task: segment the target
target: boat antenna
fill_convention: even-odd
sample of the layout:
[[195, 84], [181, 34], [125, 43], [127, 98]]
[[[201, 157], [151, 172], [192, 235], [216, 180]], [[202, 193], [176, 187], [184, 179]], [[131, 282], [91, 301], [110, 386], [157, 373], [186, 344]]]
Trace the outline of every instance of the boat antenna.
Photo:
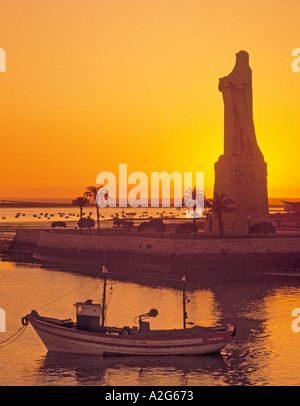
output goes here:
[[183, 329], [186, 329], [186, 321], [187, 317], [186, 306], [186, 277], [184, 274], [182, 278], [183, 288]]
[[103, 332], [105, 320], [105, 316], [106, 298], [106, 292], [107, 278], [107, 274], [108, 272], [106, 267], [104, 265], [102, 268], [102, 273], [104, 277], [103, 289], [102, 306], [102, 310], [101, 325], [101, 329]]

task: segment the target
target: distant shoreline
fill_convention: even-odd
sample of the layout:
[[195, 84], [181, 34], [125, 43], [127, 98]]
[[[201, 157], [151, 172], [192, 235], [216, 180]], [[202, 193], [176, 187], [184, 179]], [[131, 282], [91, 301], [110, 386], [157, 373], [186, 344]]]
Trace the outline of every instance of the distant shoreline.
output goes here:
[[46, 203], [40, 202], [31, 203], [29, 202], [24, 202], [23, 204], [19, 203], [1, 203], [1, 199], [0, 202], [0, 207], [3, 208], [16, 208], [20, 209], [25, 208], [40, 208], [63, 207], [75, 207], [70, 203], [64, 203], [44, 202]]
[[[55, 208], [62, 207], [60, 208], [74, 207], [72, 203], [73, 198], [65, 198], [60, 201], [54, 198], [52, 199], [40, 199], [10, 198], [6, 198], [2, 200], [0, 198], [0, 208], [14, 208], [18, 209], [27, 208]], [[268, 200], [269, 208], [277, 207], [280, 206], [284, 211], [284, 206], [283, 201], [300, 202], [300, 197], [298, 198], [269, 198]], [[171, 207], [163, 208], [160, 201], [160, 207], [156, 208], [160, 210], [167, 209], [177, 210], [175, 207]], [[84, 208], [95, 208], [95, 202], [91, 202]], [[140, 209], [151, 209], [151, 203], [150, 200], [147, 208], [137, 208]], [[119, 206], [110, 209], [117, 210], [123, 210], [123, 207], [118, 207]], [[136, 210], [129, 206], [125, 209]], [[12, 202], [10, 203], [3, 203], [5, 202]]]

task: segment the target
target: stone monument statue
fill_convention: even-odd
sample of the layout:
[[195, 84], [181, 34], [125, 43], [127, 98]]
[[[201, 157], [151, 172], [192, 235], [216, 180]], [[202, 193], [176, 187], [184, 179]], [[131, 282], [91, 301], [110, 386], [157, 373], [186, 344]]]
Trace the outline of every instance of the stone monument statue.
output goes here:
[[236, 54], [236, 63], [234, 69], [229, 75], [219, 79], [219, 90], [223, 93], [224, 109], [224, 153], [230, 155], [246, 156], [262, 155], [257, 143], [253, 119], [252, 84], [252, 71], [249, 65], [249, 54], [245, 51], [241, 51]]
[[[228, 75], [219, 79], [219, 91], [222, 92], [224, 105], [224, 153], [215, 164], [215, 178], [214, 193], [225, 193], [233, 202], [238, 214], [228, 214], [224, 216], [224, 235], [248, 235], [249, 226], [264, 221], [269, 221], [268, 212], [267, 179], [267, 167], [257, 142], [253, 117], [252, 76], [252, 71], [249, 65], [249, 54], [245, 51], [239, 51], [236, 55], [236, 63], [232, 72]], [[213, 215], [209, 226], [205, 226], [207, 230], [218, 232], [217, 220]]]

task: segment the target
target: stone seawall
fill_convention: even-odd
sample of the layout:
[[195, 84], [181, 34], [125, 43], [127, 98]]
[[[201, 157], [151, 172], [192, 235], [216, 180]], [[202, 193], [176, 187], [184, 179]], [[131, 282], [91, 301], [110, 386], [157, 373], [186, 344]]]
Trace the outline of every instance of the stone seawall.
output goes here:
[[125, 236], [117, 235], [113, 236], [107, 235], [100, 236], [60, 234], [45, 232], [40, 232], [39, 239], [34, 254], [36, 258], [44, 259], [43, 251], [50, 249], [54, 255], [57, 250], [61, 251], [81, 253], [86, 252], [114, 252], [138, 254], [151, 255], [162, 255], [164, 256], [179, 255], [218, 254], [268, 253], [279, 253], [300, 252], [300, 238], [269, 238], [213, 239], [180, 239], [154, 238], [138, 236]]
[[12, 252], [16, 252], [27, 253], [32, 254], [36, 248], [40, 237], [41, 230], [37, 229], [26, 229], [22, 230], [17, 230], [14, 237], [9, 249]]
[[36, 233], [31, 230], [17, 232], [11, 248], [16, 252], [22, 245], [22, 240], [28, 253], [30, 249], [34, 259], [82, 269], [91, 274], [99, 272], [99, 268], [104, 264], [112, 271], [130, 274], [136, 273], [140, 274], [179, 277], [184, 273], [192, 274], [221, 272], [224, 277], [229, 273], [260, 272], [287, 269], [296, 269], [300, 267], [300, 238], [296, 237], [257, 238], [211, 239], [182, 239], [154, 238], [136, 235], [85, 235], [40, 231]]
[[213, 238], [185, 239], [156, 238], [131, 234], [117, 235], [85, 235], [34, 230], [17, 230], [11, 249], [15, 256], [19, 253], [27, 253], [37, 261], [49, 263], [64, 269], [77, 269], [91, 275], [99, 275], [99, 270], [104, 263], [111, 272], [120, 272], [124, 274], [180, 278], [184, 273], [191, 275], [213, 275], [224, 280], [231, 275], [236, 278], [248, 273], [257, 272], [261, 273], [277, 271], [299, 272], [300, 264], [300, 237], [240, 238], [225, 239]]

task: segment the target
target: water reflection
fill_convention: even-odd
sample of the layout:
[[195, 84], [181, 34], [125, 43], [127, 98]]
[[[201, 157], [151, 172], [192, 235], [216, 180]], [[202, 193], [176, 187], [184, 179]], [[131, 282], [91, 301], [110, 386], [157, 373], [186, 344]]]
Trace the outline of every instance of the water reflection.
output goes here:
[[[291, 312], [300, 302], [300, 288], [290, 287], [286, 280], [281, 282], [285, 287], [270, 286], [262, 293], [260, 288], [255, 288], [253, 293], [249, 288], [245, 294], [245, 299], [236, 304], [235, 323], [238, 327], [237, 340], [226, 350], [226, 354], [232, 361], [231, 365], [235, 367], [231, 370], [229, 383], [238, 382], [249, 385], [300, 385], [300, 359], [298, 349], [300, 342], [300, 336], [292, 332], [291, 325]], [[260, 292], [261, 296], [259, 301], [256, 295]], [[239, 372], [238, 380], [234, 370]]]
[[[0, 384], [39, 385], [169, 385], [300, 385], [300, 357], [299, 353], [300, 333], [293, 333], [291, 311], [300, 306], [300, 296], [299, 279], [290, 277], [253, 275], [246, 277], [216, 278], [201, 274], [188, 282], [191, 286], [188, 292], [190, 302], [187, 308], [189, 321], [206, 325], [231, 322], [237, 327], [237, 335], [223, 351], [221, 355], [177, 357], [91, 357], [48, 353], [30, 325], [18, 341], [0, 350]], [[0, 262], [0, 289], [1, 307], [5, 309], [7, 317], [7, 333], [1, 334], [1, 341], [20, 328], [20, 318], [33, 309], [44, 309], [39, 313], [51, 317], [74, 318], [73, 303], [85, 298], [100, 299], [102, 290], [101, 279], [35, 266]], [[133, 281], [124, 279], [111, 281], [112, 293], [108, 313], [108, 324], [118, 325], [133, 324], [134, 317], [156, 306], [160, 312], [157, 318], [151, 320], [151, 328], [182, 328], [182, 293], [179, 286], [166, 286], [165, 281]]]
[[288, 380], [291, 385], [300, 385], [300, 368], [299, 355], [300, 333], [294, 333], [291, 327], [293, 319], [290, 314], [294, 308], [300, 307], [300, 288], [290, 287], [288, 288], [275, 288], [269, 296], [265, 300], [265, 311], [266, 315], [265, 324], [265, 335], [264, 344], [272, 353], [278, 355], [272, 366], [270, 364], [266, 365], [264, 372], [275, 384], [279, 381], [278, 376], [280, 376], [280, 380]]
[[216, 375], [220, 376], [226, 372], [227, 365], [222, 355], [218, 354], [213, 355], [199, 356], [147, 357], [97, 357], [84, 355], [75, 357], [69, 354], [49, 353], [40, 360], [38, 374], [43, 376], [46, 382], [61, 381], [65, 382], [68, 381], [70, 385], [108, 385], [125, 386], [136, 385], [151, 386], [155, 385], [172, 386], [179, 385], [181, 386], [192, 385], [197, 381], [197, 385], [212, 385]]

